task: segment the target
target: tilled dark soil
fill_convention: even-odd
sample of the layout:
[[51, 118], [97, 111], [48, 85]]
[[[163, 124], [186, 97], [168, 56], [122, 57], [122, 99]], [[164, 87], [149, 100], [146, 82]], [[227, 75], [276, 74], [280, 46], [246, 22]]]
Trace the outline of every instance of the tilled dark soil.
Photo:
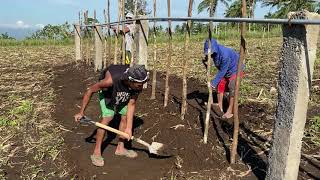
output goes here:
[[[64, 155], [71, 169], [70, 176], [79, 179], [88, 179], [92, 178], [101, 179], [170, 179], [174, 178], [181, 179], [187, 178], [202, 179], [241, 179], [264, 179], [266, 168], [267, 155], [272, 132], [274, 117], [265, 104], [253, 103], [239, 106], [241, 125], [238, 150], [237, 163], [231, 166], [229, 162], [229, 150], [232, 140], [232, 121], [223, 121], [213, 114], [210, 122], [208, 143], [203, 145], [203, 125], [206, 109], [207, 93], [206, 86], [194, 79], [188, 79], [188, 112], [184, 121], [180, 119], [181, 90], [182, 80], [173, 76], [170, 81], [170, 104], [164, 109], [163, 104], [164, 76], [158, 75], [156, 100], [150, 100], [151, 90], [150, 86], [139, 96], [134, 125], [134, 135], [148, 142], [156, 141], [169, 145], [167, 150], [173, 156], [167, 157], [158, 157], [150, 156], [145, 148], [136, 143], [128, 144], [128, 146], [137, 151], [139, 156], [135, 159], [129, 159], [122, 157], [118, 157], [114, 155], [117, 139], [114, 134], [108, 133], [105, 139], [103, 155], [105, 162], [105, 167], [96, 167], [91, 164], [90, 156], [93, 152], [95, 127], [80, 125], [74, 122], [73, 117], [79, 110], [83, 94], [86, 88], [97, 81], [99, 73], [94, 73], [91, 67], [81, 64], [71, 64], [56, 68], [55, 79], [53, 84], [58, 95], [56, 103], [55, 115], [56, 121], [66, 128]], [[85, 114], [98, 122], [100, 110], [98, 105], [97, 96], [93, 96]], [[319, 177], [319, 170], [310, 167], [310, 163], [305, 163], [305, 171], [301, 171], [298, 177]], [[118, 125], [116, 117], [111, 124], [114, 128]]]

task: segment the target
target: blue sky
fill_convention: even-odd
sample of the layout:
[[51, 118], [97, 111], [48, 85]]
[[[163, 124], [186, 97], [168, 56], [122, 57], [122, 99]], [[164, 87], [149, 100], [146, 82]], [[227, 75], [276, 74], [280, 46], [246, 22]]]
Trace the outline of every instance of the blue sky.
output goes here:
[[[0, 13], [0, 33], [2, 33], [4, 29], [22, 29], [26, 30], [31, 29], [40, 28], [47, 24], [61, 24], [67, 21], [70, 23], [76, 22], [78, 18], [78, 12], [82, 10], [89, 10], [89, 16], [93, 16], [93, 11], [96, 10], [98, 19], [100, 22], [104, 22], [103, 10], [106, 6], [106, 0], [1, 0]], [[188, 0], [171, 0], [171, 16], [180, 17], [187, 16]], [[157, 17], [167, 17], [167, 0], [157, 0]], [[117, 15], [117, 0], [110, 0], [111, 21], [116, 21]], [[262, 18], [271, 8], [261, 8], [258, 3], [256, 11], [256, 18]], [[204, 17], [208, 16], [208, 12], [198, 14], [196, 8], [201, 0], [195, 0], [193, 13], [193, 17]], [[225, 6], [219, 3], [217, 10], [216, 17], [223, 17]], [[147, 8], [152, 9], [153, 0], [146, 0], [150, 7]]]

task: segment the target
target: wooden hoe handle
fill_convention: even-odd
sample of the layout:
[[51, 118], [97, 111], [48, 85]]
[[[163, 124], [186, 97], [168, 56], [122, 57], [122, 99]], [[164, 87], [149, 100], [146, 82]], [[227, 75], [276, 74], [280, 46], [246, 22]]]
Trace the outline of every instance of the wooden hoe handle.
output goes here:
[[[125, 137], [128, 138], [129, 135], [123, 132], [108, 126], [100, 123], [98, 122], [94, 122], [95, 125], [99, 127], [112, 132]], [[131, 139], [133, 139], [132, 137]]]

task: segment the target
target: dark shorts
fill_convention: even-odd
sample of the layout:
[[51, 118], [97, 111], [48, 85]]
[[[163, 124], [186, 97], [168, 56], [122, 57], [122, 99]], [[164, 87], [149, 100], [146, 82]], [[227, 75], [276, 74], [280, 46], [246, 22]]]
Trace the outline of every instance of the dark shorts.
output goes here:
[[[233, 97], [235, 93], [235, 86], [236, 78], [236, 74], [232, 75], [231, 77], [227, 78], [226, 77], [222, 79], [219, 83], [217, 89], [219, 94], [220, 93], [229, 92], [231, 97]], [[243, 77], [243, 73], [242, 72], [240, 76], [241, 78]]]

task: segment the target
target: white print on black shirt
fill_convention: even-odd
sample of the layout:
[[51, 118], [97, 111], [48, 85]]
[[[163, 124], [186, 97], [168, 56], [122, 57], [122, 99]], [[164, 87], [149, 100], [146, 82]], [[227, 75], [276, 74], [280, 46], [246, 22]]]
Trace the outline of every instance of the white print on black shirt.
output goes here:
[[128, 100], [130, 96], [131, 95], [127, 92], [117, 92], [116, 96], [115, 100], [116, 98], [116, 102], [115, 105], [119, 105], [121, 103], [128, 101]]

